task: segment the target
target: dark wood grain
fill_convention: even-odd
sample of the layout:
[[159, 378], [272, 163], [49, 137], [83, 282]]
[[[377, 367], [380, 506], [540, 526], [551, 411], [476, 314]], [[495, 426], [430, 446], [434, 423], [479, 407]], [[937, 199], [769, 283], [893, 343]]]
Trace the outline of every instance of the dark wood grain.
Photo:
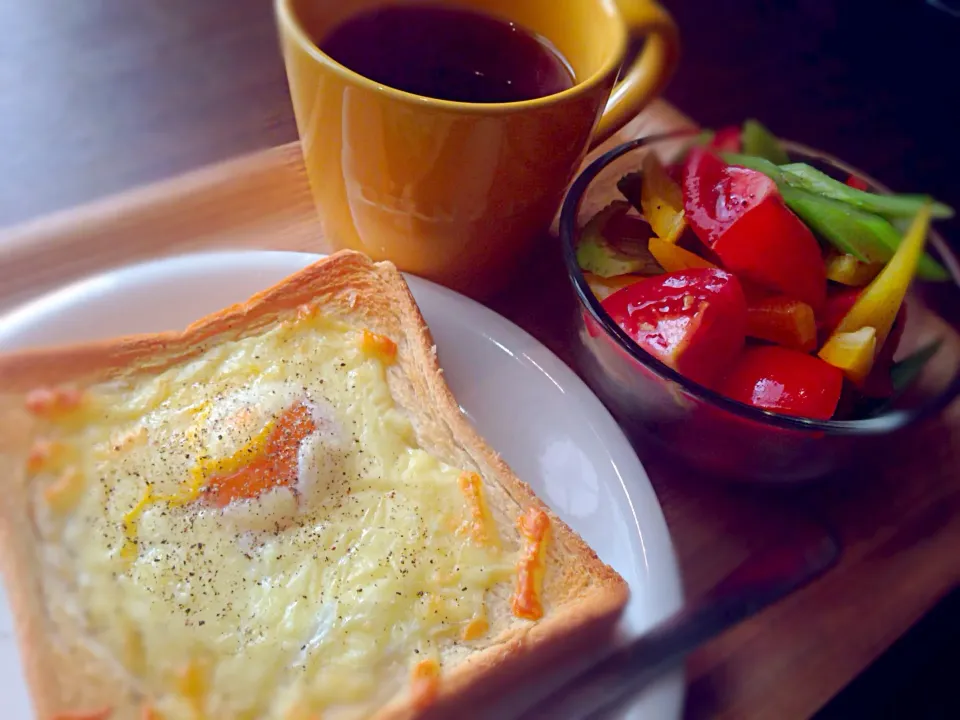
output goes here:
[[[7, 0], [0, 9], [0, 226], [9, 225], [226, 158], [290, 141], [295, 135], [269, 0]], [[716, 485], [640, 448], [672, 527], [688, 593], [702, 592], [797, 516], [818, 515], [836, 526], [849, 552], [828, 577], [699, 651], [691, 661], [690, 718], [802, 718], [810, 715], [883, 651], [960, 579], [960, 477], [949, 449], [960, 446], [960, 410], [914, 433], [849, 475], [801, 490], [776, 494]], [[957, 85], [951, 78], [937, 87], [923, 71], [945, 77], [957, 66], [957, 23], [917, 2], [886, 10], [870, 6], [875, 22], [867, 28], [853, 4], [793, 0], [785, 3], [678, 0], [670, 4], [681, 23], [686, 45], [685, 63], [667, 96], [700, 121], [714, 126], [756, 114], [784, 135], [836, 152], [897, 188], [928, 190], [960, 205], [960, 186], [954, 180]], [[289, 148], [157, 188], [2, 236], [0, 255], [16, 253], [18, 273], [49, 264], [33, 277], [38, 287], [64, 269], [56, 265], [56, 241], [67, 240], [93, 254], [73, 253], [73, 273], [142, 253], [226, 243], [257, 245], [261, 233], [277, 232], [280, 247], [310, 247], [312, 229], [302, 174]], [[570, 361], [569, 340], [559, 312], [568, 296], [558, 257], [547, 253], [527, 282], [492, 304]], [[27, 294], [32, 283], [7, 275], [0, 283]], [[36, 242], [48, 255], [24, 252], [27, 242]], [[249, 215], [259, 208], [263, 222]]]

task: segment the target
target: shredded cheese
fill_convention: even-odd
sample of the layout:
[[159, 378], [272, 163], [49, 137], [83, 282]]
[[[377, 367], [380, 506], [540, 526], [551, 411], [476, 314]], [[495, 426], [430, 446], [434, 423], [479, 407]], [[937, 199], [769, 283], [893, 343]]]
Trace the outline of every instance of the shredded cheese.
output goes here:
[[208, 669], [205, 664], [193, 659], [180, 672], [177, 679], [178, 692], [184, 697], [193, 709], [195, 714], [201, 718], [205, 716], [205, 701], [208, 688]]
[[527, 512], [518, 518], [517, 526], [524, 540], [520, 558], [517, 565], [517, 573], [516, 590], [511, 603], [514, 614], [519, 617], [535, 621], [543, 616], [543, 609], [540, 596], [543, 581], [545, 549], [550, 523], [549, 518], [543, 510], [532, 506]]
[[83, 491], [84, 481], [82, 474], [76, 467], [67, 467], [61, 474], [55, 482], [45, 488], [44, 497], [49, 506], [57, 512], [65, 513], [72, 509], [78, 502]]
[[[256, 718], [283, 720], [289, 708], [303, 707], [309, 720], [331, 708], [348, 708], [357, 715], [368, 714], [408, 686], [408, 674], [396, 664], [397, 653], [435, 657], [450, 643], [489, 634], [484, 602], [496, 588], [509, 592], [518, 556], [499, 547], [479, 476], [446, 464], [420, 447], [410, 418], [394, 402], [383, 366], [357, 345], [362, 331], [317, 314], [208, 349], [187, 363], [153, 375], [89, 388], [76, 416], [43, 431], [84, 478], [76, 504], [69, 513], [38, 513], [41, 538], [64, 592], [46, 602], [71, 602], [97, 632], [97, 641], [150, 699], [150, 708], [168, 719]], [[241, 483], [258, 491], [231, 495], [228, 504], [215, 501], [231, 476], [255, 466], [258, 479], [283, 477], [283, 484]], [[44, 503], [52, 462], [38, 473], [37, 500]], [[420, 695], [429, 699], [434, 682], [426, 672]], [[279, 470], [262, 459], [284, 457]], [[297, 409], [306, 401], [312, 409], [310, 419]]]
[[32, 445], [27, 458], [26, 468], [28, 473], [35, 474], [47, 469], [51, 469], [52, 463], [62, 455], [62, 447], [59, 443], [47, 440], [38, 440]]
[[55, 419], [62, 415], [80, 407], [83, 399], [83, 393], [76, 388], [62, 387], [54, 388], [38, 388], [28, 393], [25, 399], [25, 406], [28, 411], [36, 416], [51, 419]]
[[284, 716], [284, 720], [322, 720], [322, 716], [320, 712], [311, 710], [305, 703], [298, 703], [288, 710]]
[[297, 307], [297, 320], [309, 320], [316, 316], [318, 309], [316, 305], [308, 303], [304, 303]]
[[464, 472], [459, 477], [458, 484], [466, 500], [467, 506], [467, 516], [463, 523], [457, 530], [467, 533], [476, 543], [481, 545], [488, 544], [499, 547], [499, 539], [489, 514], [483, 491], [482, 479], [476, 472]]
[[153, 494], [150, 484], [148, 482], [139, 501], [123, 516], [122, 523], [125, 538], [125, 542], [121, 549], [121, 556], [128, 561], [136, 557], [138, 553], [137, 530], [137, 522], [146, 507], [157, 500]]
[[139, 629], [134, 627], [131, 627], [126, 630], [126, 637], [123, 652], [123, 657], [126, 666], [133, 672], [137, 673], [141, 672], [144, 666], [145, 658], [145, 650], [143, 644], [143, 636]]
[[59, 713], [53, 716], [52, 720], [106, 720], [112, 716], [113, 712], [113, 708], [105, 708], [95, 711], [72, 711]]
[[142, 709], [141, 716], [141, 720], [165, 720], [164, 716], [154, 707], [149, 704], [145, 704]]
[[367, 354], [378, 358], [387, 365], [391, 364], [395, 362], [398, 348], [395, 342], [389, 338], [383, 335], [375, 333], [365, 329], [362, 334], [360, 348]]
[[417, 663], [414, 667], [411, 674], [411, 685], [410, 692], [413, 705], [422, 711], [434, 703], [439, 693], [440, 673], [439, 665], [435, 659], [426, 659]]
[[465, 627], [462, 633], [462, 639], [467, 642], [476, 640], [486, 635], [489, 630], [489, 623], [485, 615], [478, 615], [471, 619]]
[[147, 435], [146, 430], [142, 425], [138, 427], [115, 434], [111, 437], [111, 448], [114, 453], [118, 453], [130, 448], [135, 444], [144, 441]]

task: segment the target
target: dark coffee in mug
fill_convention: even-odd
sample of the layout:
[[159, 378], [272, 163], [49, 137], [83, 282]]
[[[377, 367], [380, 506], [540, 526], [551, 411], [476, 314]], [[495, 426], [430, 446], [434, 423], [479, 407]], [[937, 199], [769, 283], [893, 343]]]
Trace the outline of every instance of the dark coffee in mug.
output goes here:
[[413, 4], [384, 7], [361, 13], [346, 20], [323, 37], [311, 37], [319, 48], [343, 66], [382, 85], [418, 95], [437, 99], [474, 103], [502, 103], [523, 101], [555, 94], [572, 87], [575, 81], [569, 64], [549, 41], [514, 23], [474, 11], [426, 4]]

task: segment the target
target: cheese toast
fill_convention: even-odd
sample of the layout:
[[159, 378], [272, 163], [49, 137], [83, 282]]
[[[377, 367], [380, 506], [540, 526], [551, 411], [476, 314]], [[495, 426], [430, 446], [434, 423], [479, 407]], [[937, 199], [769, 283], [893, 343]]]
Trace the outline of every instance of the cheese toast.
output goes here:
[[40, 720], [329, 720], [467, 717], [487, 699], [546, 670], [560, 658], [592, 645], [613, 626], [628, 596], [626, 583], [521, 482], [470, 426], [444, 381], [431, 336], [402, 277], [392, 265], [343, 251], [319, 261], [248, 300], [201, 319], [186, 330], [0, 356], [0, 557], [35, 710]]

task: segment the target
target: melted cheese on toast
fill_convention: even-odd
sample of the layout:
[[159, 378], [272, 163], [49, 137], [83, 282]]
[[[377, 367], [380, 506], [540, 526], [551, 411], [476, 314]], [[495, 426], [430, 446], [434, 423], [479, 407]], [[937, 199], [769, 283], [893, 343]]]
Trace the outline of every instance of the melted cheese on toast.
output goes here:
[[387, 380], [392, 341], [309, 312], [297, 314], [257, 335], [217, 345], [195, 359], [159, 374], [94, 386], [52, 415], [30, 457], [35, 513], [47, 566], [55, 571], [45, 589], [51, 602], [62, 603], [100, 652], [112, 660], [159, 718], [185, 720], [363, 716], [390, 698], [439, 658], [445, 644], [481, 640], [489, 631], [485, 606], [493, 593], [513, 592], [520, 549], [516, 538], [500, 538], [487, 511], [480, 477], [444, 463], [419, 447], [413, 425], [392, 398]]

